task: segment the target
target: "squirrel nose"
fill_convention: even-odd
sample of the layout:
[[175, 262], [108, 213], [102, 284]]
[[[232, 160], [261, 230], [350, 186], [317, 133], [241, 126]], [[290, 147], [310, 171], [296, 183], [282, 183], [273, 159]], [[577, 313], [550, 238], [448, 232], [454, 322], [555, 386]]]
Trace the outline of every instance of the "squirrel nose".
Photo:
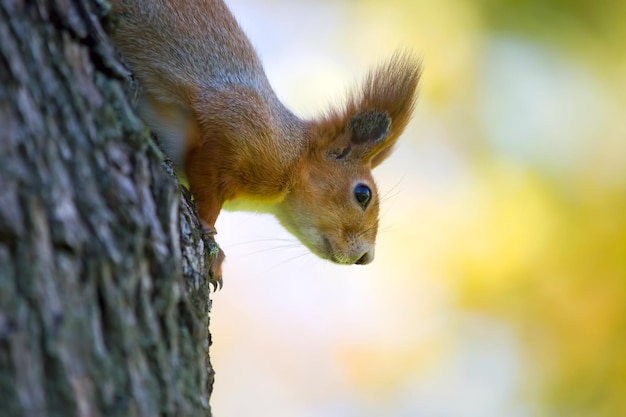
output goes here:
[[355, 264], [362, 265], [368, 264], [372, 262], [374, 258], [374, 252], [372, 251], [368, 251], [360, 258], [355, 262]]

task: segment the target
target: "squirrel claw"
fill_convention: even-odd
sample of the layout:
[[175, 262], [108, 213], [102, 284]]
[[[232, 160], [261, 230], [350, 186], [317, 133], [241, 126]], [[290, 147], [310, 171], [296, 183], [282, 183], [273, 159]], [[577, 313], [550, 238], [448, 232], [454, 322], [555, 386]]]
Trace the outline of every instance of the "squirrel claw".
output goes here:
[[208, 283], [210, 284], [212, 288], [212, 292], [217, 292], [217, 291], [222, 289], [223, 285], [223, 283], [222, 279], [218, 279], [220, 280], [212, 280]]
[[225, 254], [220, 248], [214, 260], [209, 269], [209, 284], [213, 286], [213, 292], [215, 292], [222, 289], [223, 285], [222, 274], [222, 264], [225, 258]]
[[203, 222], [202, 221], [201, 228], [201, 233], [206, 236], [213, 236], [217, 234], [217, 232], [215, 228], [206, 224]]

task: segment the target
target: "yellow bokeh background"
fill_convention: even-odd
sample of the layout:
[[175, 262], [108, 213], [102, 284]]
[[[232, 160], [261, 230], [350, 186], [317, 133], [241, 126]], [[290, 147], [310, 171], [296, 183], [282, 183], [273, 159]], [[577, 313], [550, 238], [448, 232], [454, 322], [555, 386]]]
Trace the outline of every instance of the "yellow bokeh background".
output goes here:
[[309, 117], [336, 103], [369, 66], [391, 55], [396, 48], [408, 48], [421, 55], [425, 66], [417, 112], [393, 156], [374, 172], [384, 197], [376, 260], [369, 266], [338, 267], [313, 258], [269, 217], [224, 212], [218, 221], [218, 240], [227, 253], [224, 290], [214, 295], [212, 360], [217, 371], [213, 407], [218, 416], [526, 416], [611, 417], [626, 416], [626, 49], [626, 1], [508, 0], [271, 1], [233, 0], [227, 2], [259, 51], [269, 77], [280, 97], [299, 115]]

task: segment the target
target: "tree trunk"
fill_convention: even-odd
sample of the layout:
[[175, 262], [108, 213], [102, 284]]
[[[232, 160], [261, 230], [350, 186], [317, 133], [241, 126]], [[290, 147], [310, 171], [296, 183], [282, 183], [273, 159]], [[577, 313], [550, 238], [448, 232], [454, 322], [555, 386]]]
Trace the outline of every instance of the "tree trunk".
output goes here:
[[210, 416], [209, 398], [214, 378], [208, 356], [209, 287], [208, 266], [217, 247], [200, 236], [196, 214], [184, 191], [135, 116], [127, 98], [127, 76], [101, 26], [106, 20], [106, 4], [93, 0], [0, 0], [0, 416]]

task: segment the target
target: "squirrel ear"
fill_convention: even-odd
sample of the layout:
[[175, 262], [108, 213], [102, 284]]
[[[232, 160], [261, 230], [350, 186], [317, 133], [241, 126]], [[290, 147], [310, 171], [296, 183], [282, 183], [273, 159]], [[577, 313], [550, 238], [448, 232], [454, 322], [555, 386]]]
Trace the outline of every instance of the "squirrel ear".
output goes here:
[[374, 148], [379, 144], [383, 142], [390, 132], [391, 120], [389, 116], [386, 112], [376, 111], [365, 111], [352, 116], [348, 123], [347, 128], [350, 134], [350, 140], [353, 145], [359, 146], [363, 145], [367, 147]]
[[376, 156], [389, 146], [387, 139], [389, 136], [392, 121], [387, 112], [375, 110], [368, 110], [356, 114], [350, 118], [346, 129], [350, 139], [352, 157], [358, 159], [368, 161], [378, 159]]
[[399, 51], [391, 59], [368, 73], [362, 85], [349, 96], [346, 105], [331, 112], [317, 123], [322, 127], [327, 127], [326, 134], [320, 136], [332, 138], [331, 143], [325, 142], [324, 145], [327, 149], [327, 155], [332, 158], [357, 161], [375, 167], [391, 154], [394, 145], [408, 123], [414, 108], [421, 71], [420, 63], [411, 53]]
[[372, 110], [367, 110], [355, 114], [349, 119], [339, 142], [334, 142], [328, 156], [338, 160], [348, 160], [366, 162], [376, 159], [376, 155], [385, 149], [389, 145], [387, 139], [391, 129], [391, 119], [387, 112]]

